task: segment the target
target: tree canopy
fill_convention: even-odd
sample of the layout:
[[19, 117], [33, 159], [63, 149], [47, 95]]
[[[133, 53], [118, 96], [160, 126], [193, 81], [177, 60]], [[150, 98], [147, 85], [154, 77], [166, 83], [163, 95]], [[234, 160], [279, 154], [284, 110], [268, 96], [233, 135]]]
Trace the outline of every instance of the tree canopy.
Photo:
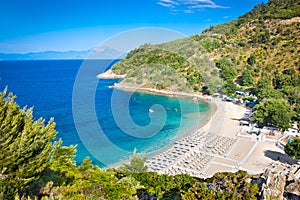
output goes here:
[[242, 74], [242, 85], [245, 86], [253, 86], [254, 82], [254, 79], [251, 73], [251, 70], [245, 70]]
[[293, 157], [299, 160], [300, 158], [300, 138], [296, 138], [289, 141], [288, 141], [284, 149], [285, 153], [292, 157]]
[[1, 181], [0, 186], [1, 190], [0, 195], [6, 195], [9, 193], [14, 193], [16, 188], [22, 191], [33, 181], [38, 179], [41, 173], [49, 166], [51, 157], [54, 149], [53, 150], [52, 140], [55, 139], [57, 133], [54, 128], [55, 124], [52, 118], [46, 125], [42, 118], [35, 120], [33, 119], [32, 110], [25, 108], [21, 109], [14, 100], [15, 96], [11, 93], [7, 94], [6, 89], [4, 92], [0, 93], [0, 176], [4, 177]]
[[224, 173], [216, 173], [213, 177], [208, 179], [206, 183], [197, 182], [183, 195], [183, 199], [189, 200], [212, 199], [256, 199], [256, 195], [258, 194], [259, 189], [257, 185], [249, 183], [247, 179], [248, 175], [245, 171], [239, 171], [235, 173], [226, 172]]
[[259, 104], [255, 106], [254, 114], [253, 115], [253, 119], [257, 122], [260, 127], [265, 126], [274, 126], [282, 130], [286, 130], [291, 126], [291, 122], [292, 112], [289, 108], [289, 106], [286, 100], [282, 99], [279, 100], [275, 99], [265, 99]]

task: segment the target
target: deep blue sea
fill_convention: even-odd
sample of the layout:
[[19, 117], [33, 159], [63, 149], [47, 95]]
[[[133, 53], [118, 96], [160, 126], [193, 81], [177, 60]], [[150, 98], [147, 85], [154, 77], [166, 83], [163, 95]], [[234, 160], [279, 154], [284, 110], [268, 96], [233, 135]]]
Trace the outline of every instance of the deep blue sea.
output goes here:
[[162, 150], [170, 145], [200, 123], [206, 120], [211, 111], [209, 103], [170, 97], [117, 90], [108, 87], [121, 80], [100, 80], [95, 77], [117, 61], [110, 60], [35, 60], [31, 61], [0, 61], [0, 88], [1, 92], [7, 85], [9, 90], [17, 96], [16, 102], [21, 106], [34, 107], [34, 118], [42, 117], [47, 121], [53, 116], [56, 123], [57, 138], [62, 138], [64, 145], [77, 145], [76, 161], [80, 163], [86, 156], [90, 157], [94, 163], [102, 167], [108, 165], [115, 164], [123, 160], [127, 160], [134, 149], [147, 154], [147, 156]]

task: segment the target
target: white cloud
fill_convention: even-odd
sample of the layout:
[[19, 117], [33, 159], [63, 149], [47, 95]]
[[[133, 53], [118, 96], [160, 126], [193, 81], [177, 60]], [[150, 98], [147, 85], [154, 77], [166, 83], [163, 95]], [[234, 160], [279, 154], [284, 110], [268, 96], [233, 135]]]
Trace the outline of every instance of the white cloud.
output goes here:
[[164, 7], [170, 7], [168, 8], [173, 7], [173, 4], [170, 4], [162, 2], [158, 2], [156, 3]]
[[179, 3], [173, 0], [160, 0], [156, 3], [158, 4], [165, 7], [172, 8], [176, 8], [174, 7], [179, 6]]
[[165, 7], [168, 7], [171, 11], [176, 12], [192, 13], [196, 11], [201, 11], [205, 9], [206, 8], [229, 8], [219, 5], [218, 5], [211, 0], [158, 0], [157, 3], [158, 4]]

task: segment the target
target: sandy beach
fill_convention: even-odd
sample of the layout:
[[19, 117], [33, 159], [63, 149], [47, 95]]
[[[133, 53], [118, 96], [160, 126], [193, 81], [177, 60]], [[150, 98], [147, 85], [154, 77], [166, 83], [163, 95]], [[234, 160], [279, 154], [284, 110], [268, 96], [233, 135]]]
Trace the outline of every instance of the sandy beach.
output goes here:
[[279, 154], [283, 157], [286, 157], [283, 151], [276, 146], [276, 141], [272, 141], [268, 140], [260, 141], [251, 137], [245, 138], [237, 136], [242, 129], [239, 125], [239, 119], [243, 117], [247, 110], [245, 107], [229, 102], [225, 102], [218, 98], [208, 98], [217, 108], [206, 124], [193, 132], [177, 141], [169, 148], [165, 151], [150, 158], [145, 162], [150, 171], [155, 171], [162, 174], [165, 173], [172, 175], [179, 174], [188, 174], [192, 176], [203, 178], [211, 177], [218, 172], [235, 172], [239, 170], [244, 170], [251, 174], [258, 174], [264, 172], [274, 161], [273, 157], [265, 154], [270, 151], [270, 154]]
[[243, 129], [239, 124], [239, 119], [243, 118], [246, 112], [250, 112], [245, 107], [229, 102], [222, 101], [220, 98], [214, 98], [210, 96], [204, 96], [200, 94], [169, 91], [138, 87], [119, 85], [112, 86], [118, 89], [162, 95], [181, 98], [189, 98], [195, 100], [203, 100], [209, 102], [213, 105], [213, 111], [208, 120], [196, 129], [188, 133], [173, 144], [162, 151], [150, 157], [146, 161], [146, 165], [150, 171], [154, 171], [163, 174], [168, 174], [172, 175], [179, 174], [188, 174], [195, 177], [205, 178], [213, 176], [216, 172], [235, 172], [239, 170], [244, 170], [251, 174], [256, 174], [261, 173], [274, 162], [274, 158], [265, 152], [270, 152], [274, 154], [284, 155], [284, 152], [276, 146], [276, 141], [271, 140], [260, 141], [252, 137], [240, 137], [239, 134]]
[[[239, 161], [228, 157], [229, 154], [233, 154], [236, 152], [231, 150], [236, 146], [239, 141], [236, 137], [236, 135], [240, 128], [237, 119], [242, 118], [246, 110], [245, 108], [229, 102], [225, 102], [218, 98], [208, 98], [202, 97], [201, 99], [209, 100], [215, 107], [215, 111], [206, 123], [198, 129], [174, 143], [175, 144], [165, 151], [147, 160], [146, 164], [151, 171], [155, 171], [159, 173], [176, 174], [185, 173], [202, 178], [210, 176], [217, 172], [226, 171], [232, 171], [236, 170], [239, 163]], [[240, 152], [246, 154], [248, 149], [245, 150]], [[190, 98], [192, 95], [188, 94]]]

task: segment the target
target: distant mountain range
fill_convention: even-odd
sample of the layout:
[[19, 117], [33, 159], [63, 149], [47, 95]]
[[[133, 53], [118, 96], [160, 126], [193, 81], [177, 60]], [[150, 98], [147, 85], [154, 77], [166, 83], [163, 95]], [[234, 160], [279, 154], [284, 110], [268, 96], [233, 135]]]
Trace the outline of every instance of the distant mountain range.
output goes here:
[[60, 51], [51, 51], [37, 52], [23, 53], [25, 54], [17, 53], [0, 53], [0, 60], [30, 60], [51, 59], [84, 59], [88, 58], [97, 59], [114, 59], [123, 57], [126, 53], [120, 52], [107, 46], [102, 46], [100, 47], [96, 47], [96, 48], [83, 51], [75, 51], [75, 50], [59, 52]]

